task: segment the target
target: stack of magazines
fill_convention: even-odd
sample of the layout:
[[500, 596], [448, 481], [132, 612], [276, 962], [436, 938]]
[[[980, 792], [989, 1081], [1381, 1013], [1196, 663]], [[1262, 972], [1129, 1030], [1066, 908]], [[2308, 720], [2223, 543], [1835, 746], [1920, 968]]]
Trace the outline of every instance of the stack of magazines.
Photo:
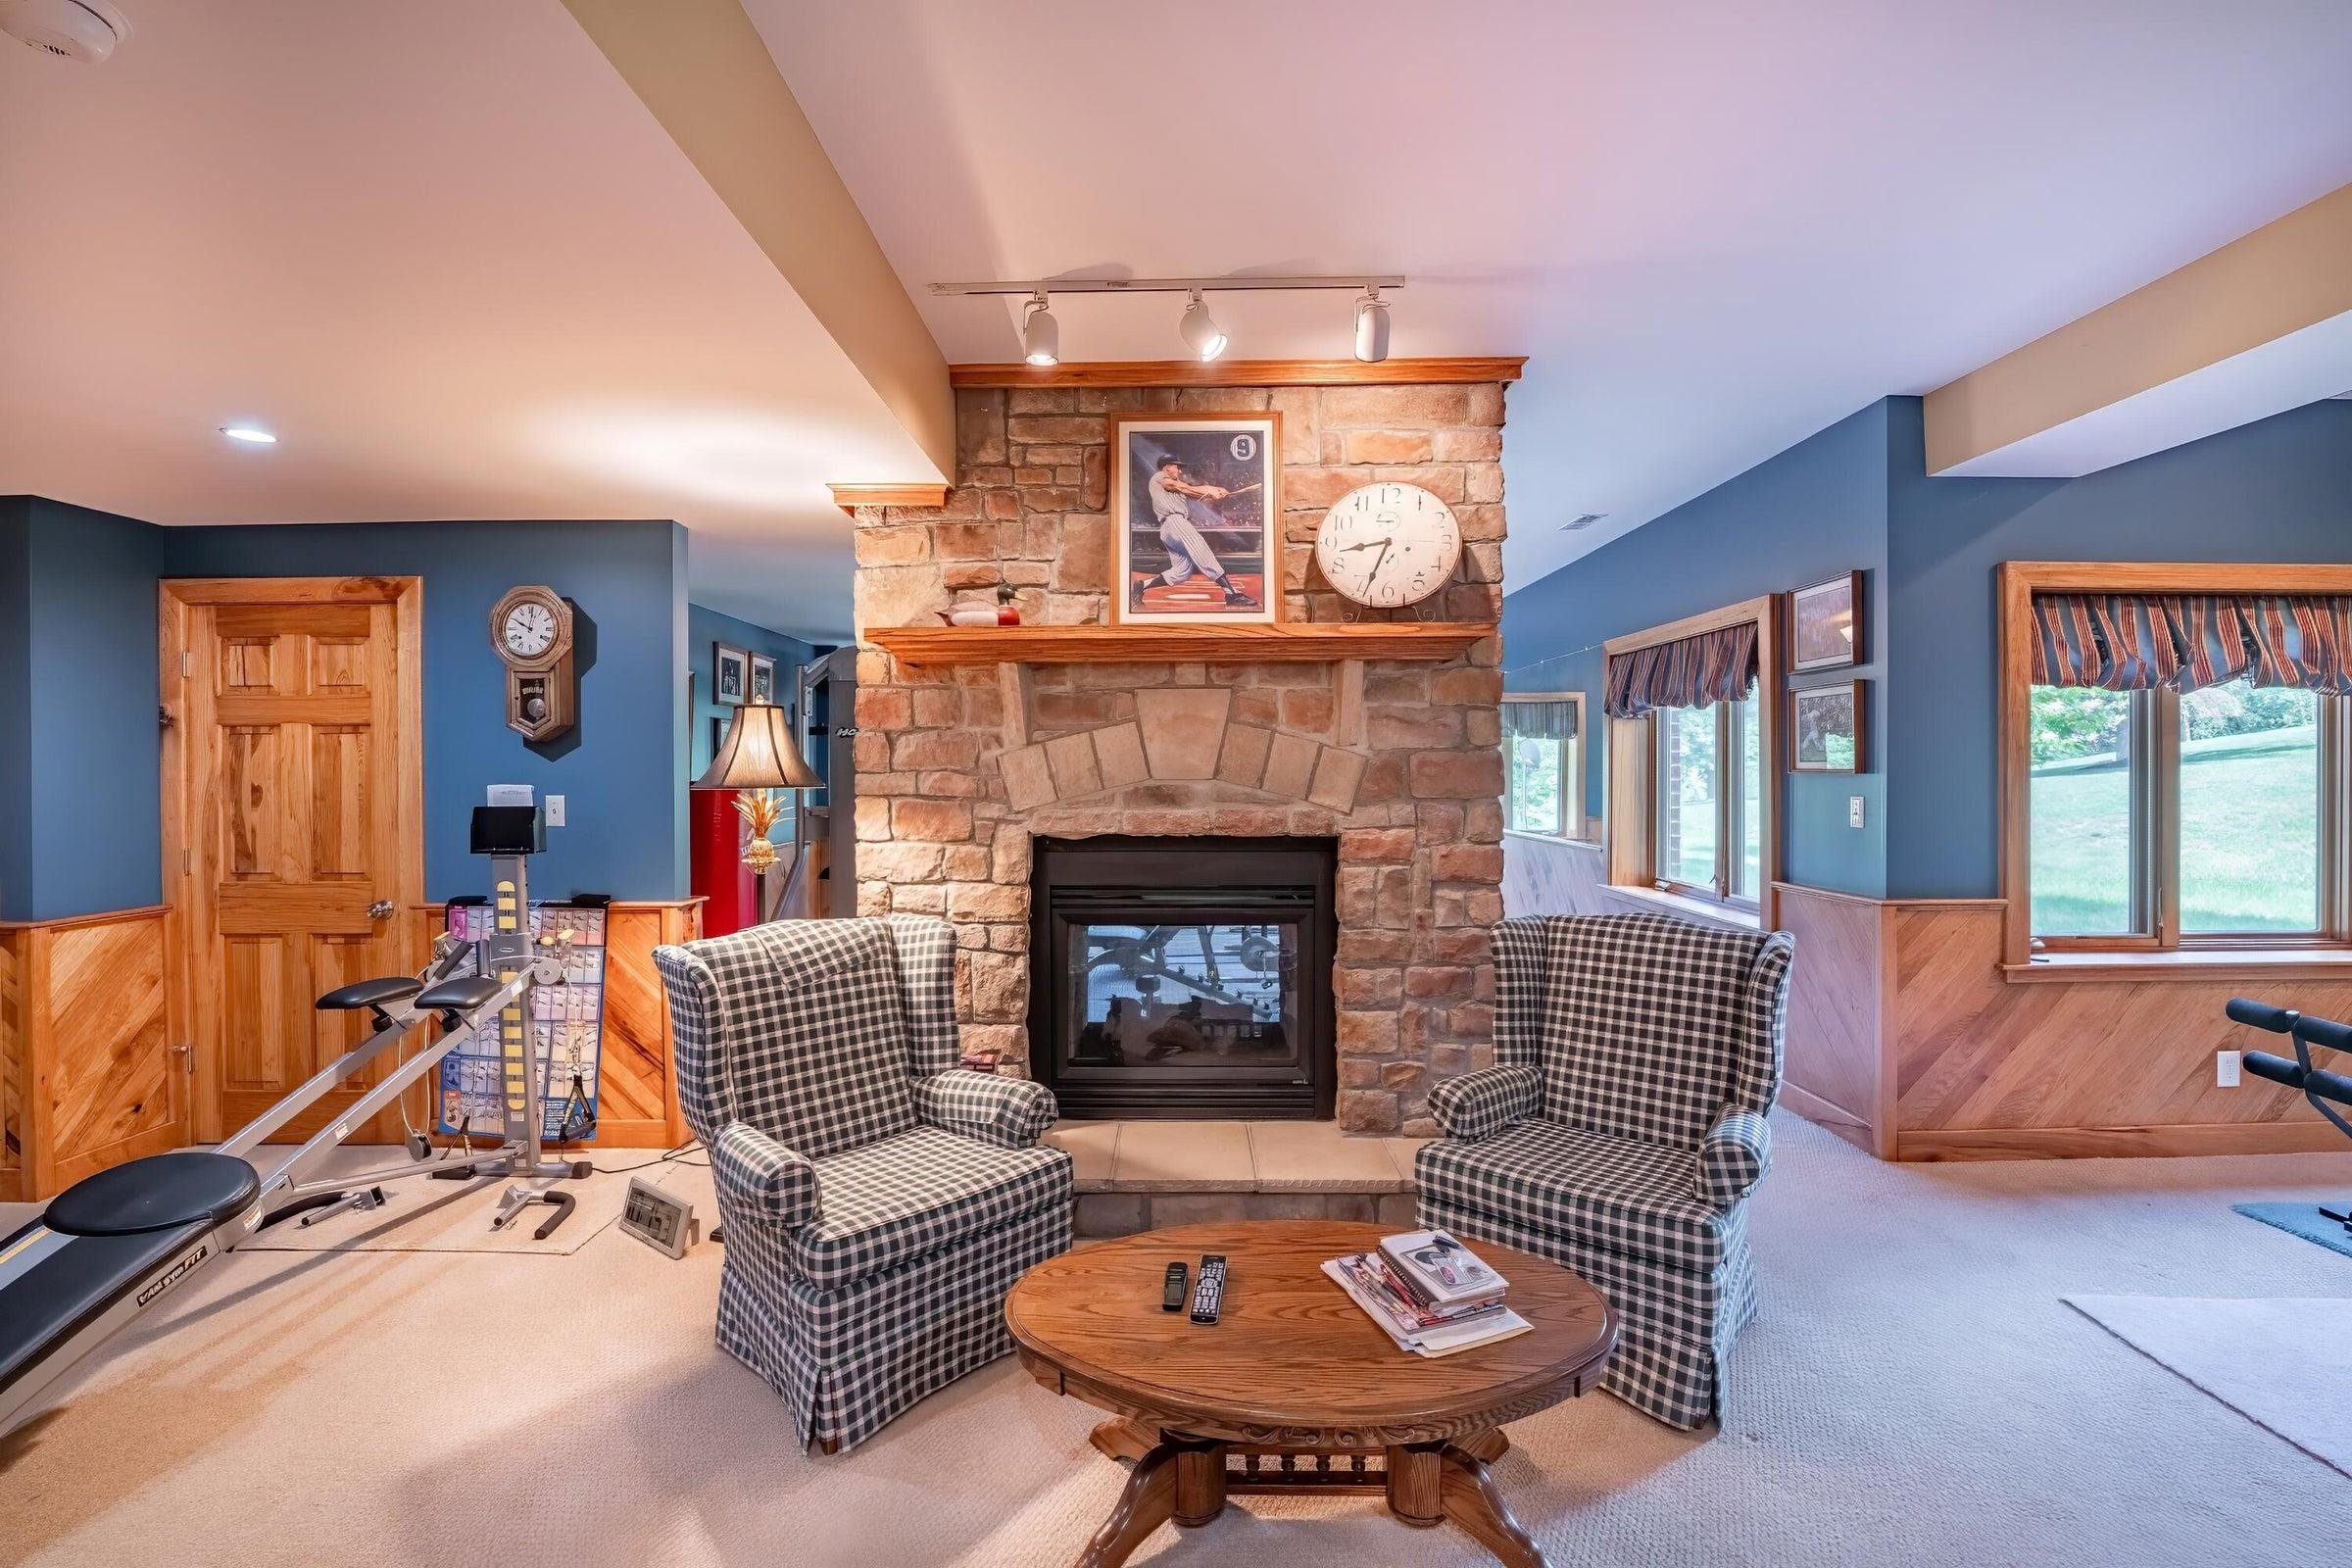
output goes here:
[[1447, 1232], [1426, 1230], [1384, 1238], [1376, 1250], [1346, 1255], [1323, 1263], [1322, 1269], [1402, 1348], [1427, 1357], [1445, 1356], [1527, 1332], [1532, 1326], [1504, 1303], [1507, 1282]]

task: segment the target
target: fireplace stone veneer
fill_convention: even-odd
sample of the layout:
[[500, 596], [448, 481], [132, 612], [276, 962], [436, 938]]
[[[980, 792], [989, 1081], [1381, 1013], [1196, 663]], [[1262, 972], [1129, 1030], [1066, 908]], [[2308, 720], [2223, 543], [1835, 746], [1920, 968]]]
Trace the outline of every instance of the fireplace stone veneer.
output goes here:
[[[1492, 1061], [1493, 969], [1489, 930], [1501, 913], [1500, 643], [1489, 636], [1451, 662], [906, 666], [870, 644], [858, 653], [856, 819], [859, 911], [942, 913], [958, 927], [956, 1002], [965, 1050], [998, 1052], [1007, 1071], [1028, 1070], [1033, 841], [1117, 835], [1328, 839], [1336, 845], [1336, 939], [1331, 956], [1337, 1118], [1348, 1132], [1427, 1134], [1430, 1084]], [[957, 481], [941, 508], [864, 508], [854, 514], [858, 625], [908, 625], [943, 609], [954, 590], [1008, 584], [1031, 624], [1089, 624], [1103, 620], [1108, 580], [1107, 415], [1123, 412], [1226, 413], [1273, 408], [1283, 413], [1283, 563], [1290, 620], [1340, 620], [1349, 612], [1312, 566], [1313, 532], [1329, 503], [1358, 484], [1395, 479], [1424, 486], [1455, 508], [1467, 543], [1460, 578], [1426, 608], [1445, 620], [1494, 624], [1500, 604], [1502, 386], [1490, 384], [1275, 388], [1035, 388], [959, 390]]]

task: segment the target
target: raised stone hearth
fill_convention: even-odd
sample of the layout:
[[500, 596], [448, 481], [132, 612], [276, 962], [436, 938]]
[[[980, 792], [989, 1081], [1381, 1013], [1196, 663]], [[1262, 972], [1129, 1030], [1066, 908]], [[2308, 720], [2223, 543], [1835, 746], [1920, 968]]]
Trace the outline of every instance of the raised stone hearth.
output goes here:
[[[1426, 1133], [1430, 1083], [1492, 1059], [1493, 971], [1488, 928], [1501, 915], [1499, 643], [1490, 636], [1448, 661], [906, 666], [870, 643], [859, 652], [857, 751], [859, 910], [942, 913], [958, 926], [957, 1004], [967, 1050], [995, 1050], [1012, 1072], [1029, 1061], [1031, 845], [1035, 836], [1161, 835], [1329, 839], [1336, 843], [1335, 1033], [1338, 1123], [1355, 1133]], [[1120, 412], [1282, 412], [1283, 577], [1291, 621], [1341, 621], [1350, 611], [1312, 566], [1312, 538], [1328, 504], [1359, 484], [1392, 479], [1422, 485], [1454, 507], [1467, 544], [1460, 577], [1426, 608], [1445, 620], [1494, 625], [1500, 608], [1502, 387], [1470, 385], [1144, 389], [1030, 388], [958, 392], [959, 481], [939, 509], [860, 508], [855, 514], [859, 627], [905, 625], [935, 614], [956, 589], [1009, 585], [1028, 623], [1064, 626], [1102, 622], [1109, 584], [1107, 415]]]
[[1066, 1121], [1048, 1133], [1048, 1141], [1071, 1153], [1075, 1162], [1076, 1221], [1080, 1236], [1102, 1237], [1178, 1224], [1238, 1219], [1346, 1219], [1408, 1229], [1415, 1223], [1413, 1162], [1420, 1138], [1346, 1137], [1329, 1121]]

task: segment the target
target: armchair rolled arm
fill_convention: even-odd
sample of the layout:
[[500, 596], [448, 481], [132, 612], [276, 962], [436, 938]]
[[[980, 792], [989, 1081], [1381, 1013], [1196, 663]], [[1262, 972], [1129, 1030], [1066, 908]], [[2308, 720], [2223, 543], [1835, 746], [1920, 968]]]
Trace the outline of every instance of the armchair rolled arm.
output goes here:
[[1700, 1200], [1719, 1205], [1728, 1205], [1745, 1197], [1770, 1167], [1771, 1132], [1763, 1114], [1742, 1110], [1724, 1114], [1707, 1132], [1697, 1152], [1695, 1193]]
[[1429, 1108], [1443, 1136], [1473, 1140], [1491, 1137], [1514, 1121], [1539, 1114], [1542, 1103], [1542, 1076], [1535, 1068], [1500, 1064], [1444, 1080], [1430, 1090]]
[[714, 1184], [722, 1199], [758, 1211], [788, 1225], [813, 1221], [821, 1216], [821, 1197], [816, 1170], [806, 1158], [762, 1132], [743, 1122], [730, 1122], [709, 1148]]
[[1032, 1146], [1057, 1119], [1057, 1104], [1051, 1091], [1032, 1081], [952, 1067], [919, 1079], [914, 1084], [914, 1104], [917, 1118], [928, 1126], [1015, 1150]]

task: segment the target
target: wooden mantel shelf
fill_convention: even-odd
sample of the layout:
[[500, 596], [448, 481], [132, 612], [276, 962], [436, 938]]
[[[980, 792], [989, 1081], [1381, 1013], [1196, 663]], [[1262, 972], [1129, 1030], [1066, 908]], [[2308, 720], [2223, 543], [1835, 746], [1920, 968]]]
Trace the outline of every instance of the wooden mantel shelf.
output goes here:
[[1449, 622], [1331, 622], [1298, 624], [1117, 625], [985, 627], [918, 626], [868, 629], [865, 639], [908, 665], [933, 666], [1013, 663], [1328, 662], [1360, 660], [1442, 662], [1460, 656], [1476, 641], [1496, 634], [1492, 624]]

